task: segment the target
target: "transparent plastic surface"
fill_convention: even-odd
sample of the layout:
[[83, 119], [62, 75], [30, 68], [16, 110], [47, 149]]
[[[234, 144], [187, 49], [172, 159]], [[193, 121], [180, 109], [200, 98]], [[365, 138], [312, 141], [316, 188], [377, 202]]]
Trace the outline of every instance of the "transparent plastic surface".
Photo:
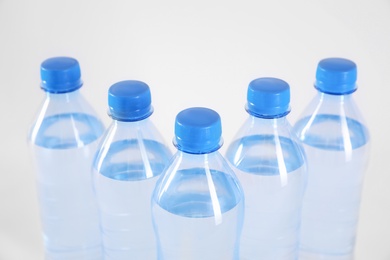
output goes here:
[[306, 182], [306, 167], [303, 150], [295, 136], [290, 125], [285, 117], [273, 119], [263, 119], [250, 116], [240, 129], [231, 145], [227, 149], [226, 158], [235, 171], [245, 193], [245, 217], [241, 240], [240, 259], [297, 259], [298, 253], [299, 231], [302, 200]]
[[355, 242], [364, 173], [368, 161], [369, 143], [369, 135], [359, 111], [354, 102], [352, 95], [331, 95], [318, 93], [294, 127], [297, 134], [303, 143], [307, 158], [308, 166], [308, 185], [304, 199], [302, 217], [300, 259], [327, 259], [342, 260], [353, 259], [353, 253]]
[[193, 260], [230, 259], [239, 259], [239, 245], [244, 209], [244, 197], [237, 179], [225, 160], [218, 151], [207, 154], [190, 154], [178, 151], [174, 157], [172, 162], [158, 182], [152, 198], [152, 213], [154, 226], [158, 242], [158, 259], [174, 260], [179, 259]]
[[165, 145], [159, 133], [148, 117], [147, 119], [135, 122], [122, 122], [114, 120], [104, 136], [102, 144], [96, 156], [93, 169], [94, 173], [95, 190], [98, 200], [105, 259], [156, 259], [157, 247], [152, 224], [150, 203], [152, 193], [159, 176], [171, 158], [171, 153]]
[[104, 126], [97, 118], [94, 112], [78, 91], [62, 94], [52, 94], [48, 93], [36, 121], [29, 134], [29, 139], [35, 166], [37, 170], [37, 189], [45, 247], [46, 259], [101, 259], [102, 255], [99, 222], [97, 214], [97, 207], [93, 193], [90, 170], [97, 143], [104, 130]]

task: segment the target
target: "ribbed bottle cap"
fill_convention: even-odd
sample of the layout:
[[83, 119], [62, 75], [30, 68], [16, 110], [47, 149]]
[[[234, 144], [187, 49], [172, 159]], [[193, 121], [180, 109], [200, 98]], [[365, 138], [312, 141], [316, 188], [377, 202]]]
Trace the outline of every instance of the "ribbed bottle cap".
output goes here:
[[317, 67], [315, 87], [320, 91], [329, 94], [339, 95], [348, 94], [354, 92], [357, 88], [356, 84], [357, 76], [357, 68], [356, 64], [352, 61], [346, 59], [340, 58], [328, 58], [320, 61]]
[[41, 75], [41, 88], [48, 92], [55, 93], [64, 93], [74, 91], [80, 88], [82, 85], [81, 75], [79, 63], [76, 59], [68, 57], [55, 57], [45, 60], [41, 65], [40, 73]]
[[290, 88], [288, 84], [284, 81], [276, 78], [259, 78], [254, 80], [249, 84], [247, 94], [247, 100], [246, 109], [248, 113], [256, 117], [267, 118], [275, 118], [284, 116], [290, 112]]
[[194, 154], [203, 154], [212, 152], [218, 150], [222, 144], [221, 133], [222, 135], [221, 120], [219, 114], [213, 110], [206, 108], [196, 107], [194, 108], [189, 108], [180, 112], [176, 117], [175, 126], [175, 135], [174, 144], [181, 151]]
[[151, 105], [151, 95], [149, 87], [146, 83], [140, 81], [132, 80], [127, 80], [116, 83], [109, 88], [108, 95], [109, 113], [112, 118], [116, 120], [123, 121], [138, 121], [146, 118], [150, 116], [153, 112], [153, 108]]

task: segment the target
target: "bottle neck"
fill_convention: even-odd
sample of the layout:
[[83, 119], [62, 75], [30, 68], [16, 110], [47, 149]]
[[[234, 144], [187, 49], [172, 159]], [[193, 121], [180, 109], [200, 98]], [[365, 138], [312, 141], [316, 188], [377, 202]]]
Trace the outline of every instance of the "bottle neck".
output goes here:
[[129, 122], [116, 120], [112, 120], [112, 121], [108, 129], [108, 135], [113, 136], [114, 140], [135, 139], [146, 139], [155, 140], [161, 143], [164, 143], [162, 137], [153, 123], [150, 119], [151, 118], [147, 118], [142, 120]]
[[269, 119], [261, 118], [250, 115], [241, 127], [237, 134], [235, 135], [234, 140], [239, 140], [242, 138], [250, 136], [266, 135], [277, 136], [281, 136], [290, 137], [292, 128], [289, 122], [286, 117], [275, 118]]
[[210, 153], [200, 154], [193, 154], [177, 150], [177, 151], [174, 157], [173, 162], [169, 171], [176, 171], [182, 169], [198, 168], [211, 169], [217, 170], [223, 172], [230, 171], [223, 157], [218, 150]]
[[359, 117], [359, 110], [355, 103], [353, 96], [353, 93], [344, 95], [336, 95], [328, 94], [318, 91], [315, 97], [309, 105], [304, 111], [301, 117], [310, 116], [314, 114], [330, 114], [335, 115], [350, 116], [353, 118]]
[[274, 128], [283, 127], [287, 125], [288, 123], [286, 116], [277, 118], [262, 118], [251, 115], [250, 114], [248, 121], [251, 127], [257, 127]]
[[189, 153], [179, 150], [177, 151], [177, 155], [179, 158], [180, 156], [183, 161], [189, 160], [194, 163], [199, 163], [199, 165], [201, 165], [205, 162], [209, 162], [211, 160], [220, 156], [221, 156], [218, 150], [209, 153], [199, 154], [195, 154]]
[[58, 101], [63, 101], [68, 102], [79, 97], [80, 96], [80, 92], [78, 88], [77, 90], [65, 93], [57, 93], [45, 92], [46, 94], [46, 99], [48, 99]]
[[149, 117], [138, 121], [123, 121], [115, 119], [112, 120], [112, 125], [118, 128], [123, 128], [127, 129], [132, 128], [132, 129], [137, 128], [141, 128], [146, 125], [149, 121]]
[[317, 95], [317, 99], [319, 99], [321, 103], [322, 102], [338, 104], [343, 104], [352, 100], [353, 100], [353, 93], [341, 95], [336, 95], [324, 93], [320, 91], [318, 91]]
[[71, 92], [65, 93], [53, 93], [45, 92], [46, 96], [43, 103], [41, 107], [40, 114], [47, 116], [59, 114], [74, 113], [88, 114], [94, 117], [97, 117], [95, 110], [90, 105], [79, 90], [76, 90]]

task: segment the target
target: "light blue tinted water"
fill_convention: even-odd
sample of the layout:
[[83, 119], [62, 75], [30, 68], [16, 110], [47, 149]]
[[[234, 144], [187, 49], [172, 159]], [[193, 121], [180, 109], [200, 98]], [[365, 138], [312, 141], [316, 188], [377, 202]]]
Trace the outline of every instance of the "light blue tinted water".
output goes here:
[[282, 136], [275, 137], [274, 135], [250, 135], [252, 136], [247, 136], [235, 141], [230, 145], [226, 155], [228, 161], [234, 166], [245, 173], [267, 176], [280, 175], [280, 162], [277, 157], [276, 145], [280, 143], [280, 150], [284, 165], [287, 173], [295, 171], [303, 165], [304, 160], [298, 144], [290, 139]]
[[311, 119], [305, 118], [296, 123], [295, 128], [303, 142], [306, 153], [308, 165], [308, 185], [304, 199], [302, 215], [301, 240], [301, 248], [300, 259], [333, 259], [342, 260], [353, 259], [353, 251], [355, 242], [364, 173], [368, 158], [368, 143], [369, 137], [366, 129], [362, 124], [355, 120], [334, 115], [316, 115], [309, 128], [307, 126]]
[[[102, 259], [102, 254], [97, 207], [93, 193], [91, 175], [92, 158], [97, 145], [97, 140], [103, 132], [103, 126], [96, 118], [83, 114], [64, 114], [45, 118], [42, 122], [39, 129], [32, 133], [32, 150], [37, 169], [37, 186], [46, 254], [46, 259]], [[74, 130], [76, 124], [78, 129]]]
[[236, 223], [239, 222], [239, 204], [238, 206], [223, 214], [220, 224], [215, 225], [215, 217], [191, 218], [173, 214], [159, 207], [155, 206], [154, 211], [156, 217], [155, 221], [159, 227], [158, 231], [159, 239], [159, 255], [158, 259], [171, 260], [196, 260], [200, 259], [205, 260], [223, 259], [230, 260], [234, 259], [238, 260], [237, 239], [237, 227]]
[[93, 142], [101, 136], [104, 130], [104, 127], [100, 121], [95, 117], [87, 114], [79, 113], [68, 113], [64, 114], [59, 114], [47, 117], [43, 120], [36, 133], [33, 133], [34, 137], [34, 144], [43, 147], [51, 149], [69, 149], [83, 146]]
[[156, 243], [153, 231], [150, 206], [151, 194], [157, 181], [158, 177], [154, 177], [140, 181], [121, 181], [109, 178], [99, 173], [96, 180], [96, 186], [99, 191], [98, 195], [100, 211], [101, 226], [104, 248], [105, 259], [156, 259]]
[[241, 260], [256, 259], [297, 259], [298, 253], [299, 232], [301, 204], [306, 181], [306, 171], [302, 152], [298, 144], [289, 138], [270, 135], [253, 135], [237, 140], [230, 145], [226, 155], [227, 159], [234, 169], [243, 189], [245, 196], [245, 217], [241, 239], [240, 256]]
[[[194, 218], [210, 217], [215, 215], [213, 199], [208, 189], [210, 188], [208, 181], [207, 183], [206, 171], [202, 168], [195, 168], [178, 171], [176, 175], [175, 183], [171, 183], [170, 190], [162, 194], [159, 200], [160, 207], [174, 214]], [[210, 170], [211, 177], [216, 191], [218, 195], [217, 199], [220, 206], [220, 211], [223, 213], [232, 209], [240, 202], [241, 196], [238, 192], [234, 180], [228, 175], [220, 171]], [[199, 189], [198, 187], [203, 187], [203, 189]]]
[[[141, 157], [139, 149], [140, 149], [139, 140], [135, 139], [130, 140], [122, 140], [111, 143], [106, 155], [101, 165], [95, 165], [95, 168], [99, 167], [99, 172], [106, 177], [113, 179], [125, 181], [129, 181], [142, 180], [147, 178], [146, 173], [149, 167], [145, 165], [143, 161], [131, 163], [123, 159], [115, 158], [122, 153], [128, 154], [124, 158], [133, 156], [134, 157]], [[151, 174], [154, 176], [160, 175], [163, 170], [170, 159], [171, 153], [165, 145], [153, 140], [146, 140], [142, 140], [145, 150], [148, 163], [150, 166]], [[130, 161], [135, 160], [136, 159], [131, 159]]]
[[[194, 168], [176, 172], [175, 178], [170, 185], [169, 190], [162, 194], [159, 200], [159, 205], [156, 200], [153, 204], [153, 220], [158, 237], [159, 259], [167, 259], [171, 260], [180, 259], [203, 259], [207, 260], [216, 259], [238, 259], [239, 229], [240, 231], [242, 221], [243, 199], [234, 181], [231, 176], [219, 171], [211, 170], [207, 173], [203, 168]], [[212, 177], [207, 180], [207, 174]]]
[[161, 143], [151, 140], [142, 140], [147, 158], [147, 161], [136, 161], [132, 163], [126, 162], [123, 158], [135, 158], [140, 157], [139, 145], [137, 140], [123, 140], [112, 143], [101, 165], [95, 165], [95, 190], [99, 203], [101, 226], [104, 248], [105, 259], [156, 259], [156, 242], [151, 217], [151, 195], [159, 176], [170, 159], [170, 151]]
[[315, 147], [319, 149], [345, 151], [349, 148], [356, 149], [365, 145], [368, 141], [369, 136], [366, 127], [356, 120], [346, 117], [342, 117], [337, 115], [325, 114], [320, 114], [313, 118], [309, 117], [300, 120], [295, 124], [294, 128], [297, 133], [299, 138], [306, 144]]

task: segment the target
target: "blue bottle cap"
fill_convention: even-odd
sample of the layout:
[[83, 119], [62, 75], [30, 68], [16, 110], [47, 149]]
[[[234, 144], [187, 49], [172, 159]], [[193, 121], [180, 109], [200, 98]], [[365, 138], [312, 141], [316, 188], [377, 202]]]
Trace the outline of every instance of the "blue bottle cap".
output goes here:
[[221, 120], [219, 114], [213, 110], [206, 108], [197, 107], [193, 108], [189, 108], [180, 112], [176, 117], [175, 126], [175, 134], [174, 145], [180, 150], [187, 153], [196, 154], [201, 154], [210, 153], [219, 149], [222, 144], [221, 133], [222, 135]]
[[276, 118], [281, 117], [287, 115], [290, 111], [290, 88], [288, 84], [284, 81], [280, 79], [274, 78], [259, 78], [254, 80], [249, 84], [247, 94], [247, 100], [246, 109], [248, 113], [256, 117], [265, 118]]
[[108, 94], [109, 114], [113, 119], [121, 121], [139, 121], [148, 117], [153, 113], [153, 108], [151, 105], [151, 95], [149, 87], [146, 83], [140, 81], [132, 80], [127, 80], [116, 83], [109, 88]]
[[357, 76], [357, 68], [356, 64], [352, 61], [346, 59], [340, 58], [328, 58], [320, 61], [317, 67], [315, 87], [320, 91], [329, 94], [338, 95], [349, 94], [354, 92], [357, 88], [356, 84]]
[[74, 91], [80, 88], [82, 85], [81, 75], [79, 63], [76, 59], [68, 57], [53, 57], [55, 58], [50, 58], [42, 62], [40, 71], [41, 77], [41, 88], [46, 91], [52, 93], [65, 93]]

